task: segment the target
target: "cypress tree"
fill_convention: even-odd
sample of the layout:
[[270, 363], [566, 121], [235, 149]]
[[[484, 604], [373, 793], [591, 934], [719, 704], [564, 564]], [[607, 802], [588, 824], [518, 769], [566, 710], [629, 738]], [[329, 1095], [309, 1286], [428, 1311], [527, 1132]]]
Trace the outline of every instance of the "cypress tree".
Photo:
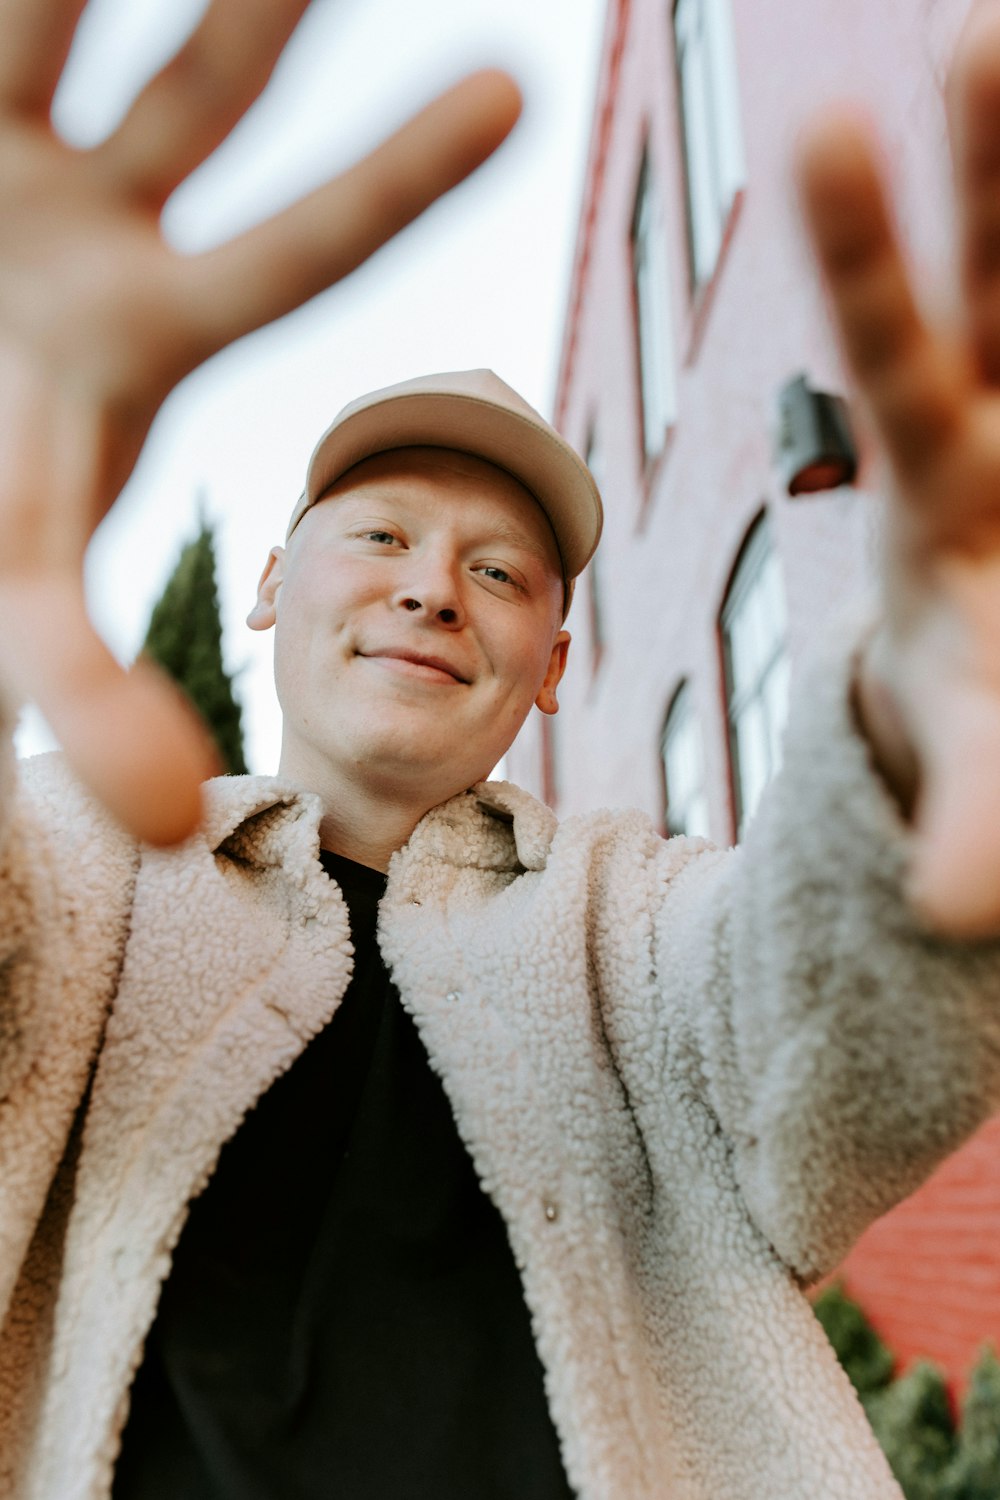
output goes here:
[[199, 534], [183, 547], [175, 568], [153, 610], [142, 651], [158, 663], [181, 687], [214, 735], [226, 771], [238, 774], [247, 772], [243, 745], [241, 710], [222, 659], [222, 631], [217, 587], [214, 535], [203, 513], [199, 521]]

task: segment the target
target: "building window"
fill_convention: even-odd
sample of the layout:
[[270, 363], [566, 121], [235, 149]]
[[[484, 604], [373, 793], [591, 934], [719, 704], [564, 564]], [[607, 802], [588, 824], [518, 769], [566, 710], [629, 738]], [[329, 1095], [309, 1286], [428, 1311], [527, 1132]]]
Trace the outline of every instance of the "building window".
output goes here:
[[782, 735], [787, 715], [789, 677], [784, 593], [777, 556], [772, 549], [766, 517], [762, 516], [751, 530], [736, 567], [722, 610], [721, 621], [737, 837], [742, 837], [768, 781], [780, 765]]
[[[586, 569], [586, 583], [590, 631], [592, 670], [596, 672], [602, 658], [605, 642], [605, 630], [603, 590], [603, 568], [599, 546]], [[604, 470], [603, 451], [596, 426], [591, 426], [587, 442], [585, 460], [603, 497], [604, 489]]]
[[730, 0], [675, 0], [674, 29], [686, 171], [688, 220], [692, 280], [696, 288], [709, 280], [716, 265], [724, 230], [736, 194], [745, 182], [745, 167], [739, 117], [739, 91]]
[[684, 681], [675, 693], [666, 717], [661, 743], [666, 799], [666, 825], [668, 834], [709, 835], [708, 804], [705, 789], [701, 736], [689, 684]]
[[666, 235], [662, 204], [646, 151], [643, 155], [635, 201], [632, 226], [632, 261], [641, 399], [644, 452], [648, 460], [659, 453], [676, 414], [676, 394]]

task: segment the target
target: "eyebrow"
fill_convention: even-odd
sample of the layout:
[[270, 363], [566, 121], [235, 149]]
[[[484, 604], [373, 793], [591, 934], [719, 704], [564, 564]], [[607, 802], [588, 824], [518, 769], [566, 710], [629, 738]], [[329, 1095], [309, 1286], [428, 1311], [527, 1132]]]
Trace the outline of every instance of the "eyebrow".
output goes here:
[[[494, 541], [511, 544], [528, 551], [548, 567], [552, 564], [552, 552], [542, 542], [501, 519], [487, 528], [483, 533], [483, 540], [487, 543]], [[558, 549], [553, 543], [553, 548], [558, 558]]]

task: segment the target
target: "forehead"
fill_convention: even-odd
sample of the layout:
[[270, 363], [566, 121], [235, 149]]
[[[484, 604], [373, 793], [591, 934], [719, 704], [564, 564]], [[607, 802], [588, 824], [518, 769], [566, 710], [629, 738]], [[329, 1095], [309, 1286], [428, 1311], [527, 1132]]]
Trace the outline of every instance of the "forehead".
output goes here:
[[381, 499], [402, 501], [431, 516], [437, 507], [446, 512], [458, 502], [462, 514], [479, 528], [487, 528], [497, 537], [520, 543], [539, 555], [559, 577], [563, 576], [558, 548], [548, 517], [529, 490], [509, 472], [473, 455], [449, 449], [426, 447], [409, 447], [389, 451], [363, 460], [338, 479], [319, 499], [317, 506], [342, 497], [362, 501]]

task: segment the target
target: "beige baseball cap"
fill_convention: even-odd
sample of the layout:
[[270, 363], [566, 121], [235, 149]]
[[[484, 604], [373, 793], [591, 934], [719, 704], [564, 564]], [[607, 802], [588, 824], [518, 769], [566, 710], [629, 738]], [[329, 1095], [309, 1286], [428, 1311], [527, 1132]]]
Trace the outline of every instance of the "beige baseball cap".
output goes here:
[[560, 551], [567, 585], [582, 571], [593, 554], [601, 534], [603, 514], [598, 487], [584, 461], [547, 421], [492, 371], [483, 369], [425, 376], [370, 393], [346, 405], [320, 439], [308, 464], [305, 489], [291, 515], [286, 541], [308, 509], [356, 463], [380, 453], [407, 446], [441, 447], [473, 454], [509, 472], [526, 487], [546, 513]]

